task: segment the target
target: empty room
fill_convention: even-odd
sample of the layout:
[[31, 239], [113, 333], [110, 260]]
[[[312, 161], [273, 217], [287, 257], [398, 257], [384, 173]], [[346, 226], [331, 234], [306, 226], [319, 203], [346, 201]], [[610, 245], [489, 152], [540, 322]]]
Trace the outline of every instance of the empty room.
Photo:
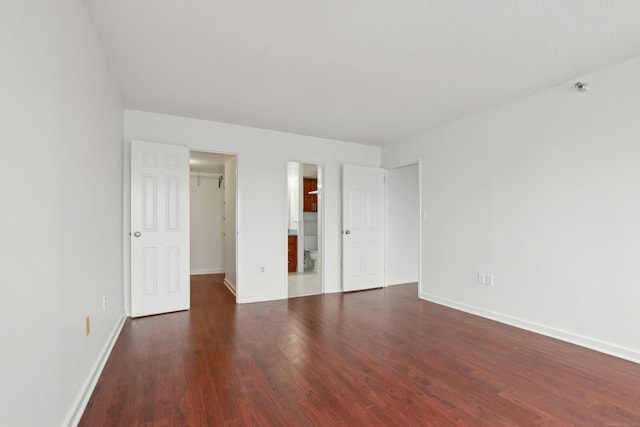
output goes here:
[[640, 86], [640, 3], [634, 0], [487, 1], [403, 1], [2, 0], [0, 10], [2, 54], [0, 150], [1, 159], [0, 267], [2, 335], [0, 425], [15, 426], [388, 426], [628, 426], [640, 424]]

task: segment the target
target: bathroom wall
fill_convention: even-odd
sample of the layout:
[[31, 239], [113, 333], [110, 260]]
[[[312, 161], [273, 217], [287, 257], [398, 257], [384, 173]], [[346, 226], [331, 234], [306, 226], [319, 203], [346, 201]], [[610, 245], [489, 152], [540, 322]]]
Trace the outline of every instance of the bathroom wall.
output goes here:
[[[304, 182], [306, 178], [318, 179], [318, 165], [314, 164], [305, 163], [300, 165], [300, 171], [299, 184], [300, 188], [299, 195], [300, 199], [299, 206], [299, 210], [301, 217], [301, 224], [298, 243], [299, 247], [299, 259], [298, 268], [301, 273], [310, 267], [305, 267], [304, 252], [310, 249], [306, 237], [319, 237], [319, 213], [321, 209], [320, 202], [321, 195], [318, 193], [318, 212], [304, 212]], [[320, 243], [315, 250], [320, 250]]]
[[318, 236], [318, 212], [305, 212], [303, 215], [305, 235], [308, 236]]

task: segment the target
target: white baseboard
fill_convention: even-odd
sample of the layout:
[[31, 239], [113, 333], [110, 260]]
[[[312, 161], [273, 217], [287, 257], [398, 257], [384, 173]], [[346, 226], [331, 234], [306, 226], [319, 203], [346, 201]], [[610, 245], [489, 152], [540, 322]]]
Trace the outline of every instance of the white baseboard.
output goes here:
[[398, 285], [402, 284], [417, 283], [418, 281], [418, 277], [410, 277], [406, 276], [404, 277], [397, 277], [387, 278], [386, 282], [386, 286]]
[[77, 426], [82, 416], [112, 350], [128, 316], [123, 316], [115, 325], [108, 339], [102, 349], [90, 372], [64, 421], [62, 425], [72, 427]]
[[224, 284], [235, 297], [236, 295], [236, 290], [235, 285], [230, 282], [225, 278], [223, 282]]
[[191, 276], [192, 275], [199, 275], [212, 274], [216, 274], [225, 273], [225, 269], [223, 268], [214, 268], [212, 269], [194, 269], [190, 271]]
[[237, 301], [240, 304], [250, 303], [263, 302], [280, 300], [288, 298], [288, 295], [285, 295], [263, 294], [261, 295], [251, 295], [242, 299]]
[[606, 354], [634, 362], [640, 364], [640, 351], [635, 350], [569, 332], [521, 319], [473, 306], [467, 305], [429, 294], [420, 292], [419, 297], [425, 300], [482, 317], [522, 329], [557, 339]]

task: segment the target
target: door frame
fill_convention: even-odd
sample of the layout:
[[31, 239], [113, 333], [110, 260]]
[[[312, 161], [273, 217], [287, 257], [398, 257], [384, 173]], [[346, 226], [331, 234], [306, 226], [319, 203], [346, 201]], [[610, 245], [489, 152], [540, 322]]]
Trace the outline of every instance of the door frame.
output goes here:
[[[239, 184], [238, 182], [240, 157], [237, 152], [233, 152], [221, 150], [217, 150], [210, 148], [200, 148], [192, 146], [188, 146], [189, 151], [190, 153], [194, 151], [214, 154], [234, 156], [236, 160], [235, 175], [235, 243], [235, 265], [236, 279], [234, 296], [236, 304], [238, 303], [238, 299], [240, 283], [238, 266], [239, 262], [238, 255], [239, 257], [238, 226], [239, 200]], [[229, 291], [233, 293], [233, 291], [225, 284]], [[225, 180], [227, 179], [225, 175]]]
[[[285, 205], [285, 212], [289, 212], [288, 187], [289, 189], [288, 174], [288, 167], [289, 163], [316, 165], [318, 173], [318, 183], [322, 190], [322, 197], [319, 197], [318, 215], [319, 217], [318, 225], [319, 231], [318, 235], [319, 239], [318, 248], [319, 256], [321, 261], [320, 268], [321, 294], [325, 294], [325, 241], [326, 237], [325, 216], [325, 207], [326, 203], [325, 188], [325, 164], [312, 161], [304, 161], [292, 159], [286, 159], [284, 167], [284, 187], [287, 194], [284, 201]], [[288, 267], [285, 261], [284, 267], [285, 277], [283, 291], [284, 298], [288, 300], [288, 289], [289, 285], [288, 276]], [[288, 234], [288, 226], [289, 218], [284, 214], [284, 224], [283, 232], [286, 237]], [[288, 242], [285, 237], [284, 242], [283, 254], [287, 254], [288, 248]], [[304, 241], [298, 243], [298, 248], [304, 248]], [[300, 186], [302, 186], [302, 177], [300, 177]], [[303, 203], [301, 199], [300, 204]]]

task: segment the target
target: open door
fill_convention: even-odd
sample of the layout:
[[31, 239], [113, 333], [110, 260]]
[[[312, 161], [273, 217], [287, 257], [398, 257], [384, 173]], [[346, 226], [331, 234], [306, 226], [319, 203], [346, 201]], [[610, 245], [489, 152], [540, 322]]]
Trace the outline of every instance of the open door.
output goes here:
[[164, 144], [136, 141], [132, 141], [131, 164], [131, 312], [133, 317], [164, 313], [188, 309], [190, 305], [189, 224], [189, 151], [186, 147]]
[[379, 168], [343, 165], [343, 292], [383, 287], [384, 283], [385, 248], [384, 243], [385, 229], [384, 206], [384, 170]]

